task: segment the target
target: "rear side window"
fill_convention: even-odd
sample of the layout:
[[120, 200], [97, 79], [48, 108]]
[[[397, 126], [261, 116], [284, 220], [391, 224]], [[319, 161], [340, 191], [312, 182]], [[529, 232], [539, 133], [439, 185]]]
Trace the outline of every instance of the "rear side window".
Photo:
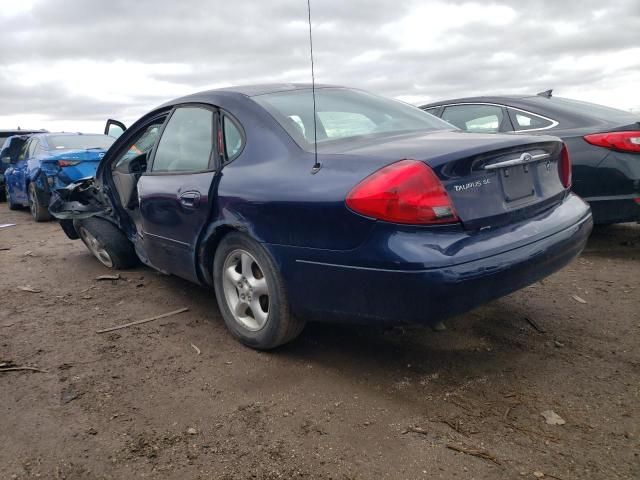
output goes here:
[[243, 137], [239, 127], [235, 123], [235, 122], [225, 115], [223, 118], [224, 141], [225, 155], [226, 162], [229, 162], [236, 158], [240, 153], [243, 147]]
[[554, 122], [550, 120], [531, 113], [513, 109], [509, 109], [509, 114], [511, 117], [512, 123], [516, 131], [542, 129], [554, 126]]
[[187, 172], [204, 171], [209, 169], [211, 155], [213, 144], [213, 111], [198, 107], [182, 107], [174, 111], [166, 126], [158, 144], [152, 166], [152, 172]]
[[491, 105], [456, 105], [445, 107], [442, 115], [442, 119], [468, 132], [485, 133], [494, 133], [499, 132], [504, 116], [504, 111], [502, 107]]

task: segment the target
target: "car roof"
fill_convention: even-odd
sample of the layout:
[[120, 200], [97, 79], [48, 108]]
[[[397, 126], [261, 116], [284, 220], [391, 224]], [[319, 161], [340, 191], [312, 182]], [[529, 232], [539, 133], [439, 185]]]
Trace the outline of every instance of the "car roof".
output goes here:
[[[277, 93], [289, 91], [295, 91], [308, 90], [312, 88], [312, 83], [275, 83], [273, 84], [262, 84], [235, 86], [208, 90], [194, 93], [189, 95], [177, 98], [165, 103], [157, 108], [167, 107], [181, 103], [194, 102], [204, 102], [208, 101], [215, 104], [216, 99], [222, 96], [227, 97], [252, 97], [272, 93]], [[316, 84], [315, 89], [334, 88], [346, 88], [335, 85], [323, 84]]]
[[20, 135], [38, 133], [47, 133], [47, 130], [41, 129], [36, 130], [26, 129], [0, 129], [0, 134], [3, 134], [10, 133], [13, 135]]
[[503, 103], [507, 101], [520, 101], [533, 98], [541, 98], [537, 95], [494, 95], [490, 96], [484, 96], [466, 97], [443, 100], [421, 105], [420, 108], [425, 108], [442, 106], [444, 105], [458, 103]]
[[[272, 84], [260, 84], [228, 87], [212, 90], [210, 92], [219, 92], [221, 91], [238, 93], [247, 96], [256, 96], [271, 93], [275, 93], [287, 91], [304, 90], [310, 89], [314, 86], [310, 83], [276, 83]], [[324, 84], [316, 84], [315, 88], [335, 88], [339, 86]]]
[[89, 135], [96, 135], [105, 136], [104, 134], [100, 133], [93, 133], [73, 132], [40, 132], [38, 133], [30, 135], [35, 137], [39, 137], [62, 136], [68, 136]]

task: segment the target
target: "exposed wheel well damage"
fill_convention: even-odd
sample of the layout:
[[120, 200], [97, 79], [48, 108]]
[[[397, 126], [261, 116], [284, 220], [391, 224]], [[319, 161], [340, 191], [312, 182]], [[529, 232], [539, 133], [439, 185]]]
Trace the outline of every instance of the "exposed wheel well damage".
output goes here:
[[238, 225], [223, 224], [225, 225], [212, 226], [207, 230], [199, 247], [197, 252], [198, 258], [198, 270], [199, 276], [203, 279], [205, 284], [209, 285], [213, 285], [213, 276], [212, 272], [214, 259], [217, 248], [220, 243], [225, 236], [232, 232], [243, 231], [248, 230]]

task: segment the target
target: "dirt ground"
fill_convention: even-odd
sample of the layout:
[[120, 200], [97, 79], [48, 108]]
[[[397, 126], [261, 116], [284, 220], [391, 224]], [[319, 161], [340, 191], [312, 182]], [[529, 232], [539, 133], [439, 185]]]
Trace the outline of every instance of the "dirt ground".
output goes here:
[[[17, 226], [0, 229], [0, 361], [46, 370], [0, 372], [0, 478], [105, 479], [155, 478], [160, 479], [503, 479], [523, 478], [582, 479], [639, 479], [640, 471], [640, 225], [621, 225], [595, 231], [584, 254], [567, 268], [540, 283], [447, 322], [448, 331], [436, 333], [424, 328], [367, 329], [332, 325], [310, 325], [294, 344], [266, 354], [243, 347], [227, 334], [211, 291], [142, 267], [124, 273], [119, 281], [97, 281], [96, 276], [108, 274], [79, 241], [69, 241], [55, 223], [34, 224], [27, 211], [11, 212], [0, 203], [0, 223], [13, 222]], [[174, 310], [188, 306], [189, 312], [115, 332], [97, 335], [100, 329]], [[551, 409], [567, 423], [549, 426], [541, 413]], [[18, 289], [29, 285], [35, 292]]]

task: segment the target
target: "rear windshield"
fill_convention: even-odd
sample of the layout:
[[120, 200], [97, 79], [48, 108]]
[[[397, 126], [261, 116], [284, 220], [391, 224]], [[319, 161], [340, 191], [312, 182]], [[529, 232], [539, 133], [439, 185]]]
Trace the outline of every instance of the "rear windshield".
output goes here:
[[106, 135], [94, 134], [83, 134], [81, 135], [53, 135], [47, 136], [46, 141], [52, 150], [65, 150], [88, 149], [107, 149], [112, 145], [115, 140], [115, 138]]
[[536, 98], [535, 100], [542, 104], [545, 102], [551, 102], [557, 108], [571, 113], [583, 115], [606, 121], [617, 121], [634, 123], [640, 119], [640, 115], [626, 111], [587, 102], [559, 97], [552, 97], [550, 98]]
[[[362, 91], [339, 88], [321, 88], [316, 91], [316, 104], [317, 140], [319, 144], [357, 137], [384, 135], [403, 132], [456, 129], [453, 126], [413, 106], [397, 101], [376, 96]], [[259, 95], [252, 98], [273, 116], [302, 148], [312, 151], [314, 139], [313, 102], [312, 91], [308, 89]]]

